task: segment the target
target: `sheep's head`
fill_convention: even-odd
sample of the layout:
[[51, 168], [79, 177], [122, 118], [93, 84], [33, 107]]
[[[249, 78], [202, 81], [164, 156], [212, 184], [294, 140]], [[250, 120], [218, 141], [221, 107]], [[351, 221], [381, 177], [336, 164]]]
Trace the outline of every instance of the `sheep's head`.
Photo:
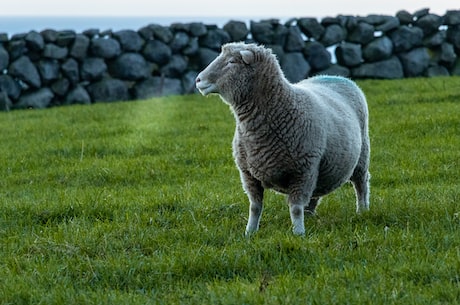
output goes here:
[[248, 91], [253, 89], [254, 81], [257, 75], [264, 72], [259, 69], [267, 66], [266, 61], [276, 61], [276, 59], [269, 49], [254, 44], [236, 43], [230, 43], [223, 46], [221, 54], [202, 71], [196, 78], [196, 86], [203, 96], [213, 93], [219, 94], [225, 100], [229, 102], [233, 101], [237, 97], [243, 97]]

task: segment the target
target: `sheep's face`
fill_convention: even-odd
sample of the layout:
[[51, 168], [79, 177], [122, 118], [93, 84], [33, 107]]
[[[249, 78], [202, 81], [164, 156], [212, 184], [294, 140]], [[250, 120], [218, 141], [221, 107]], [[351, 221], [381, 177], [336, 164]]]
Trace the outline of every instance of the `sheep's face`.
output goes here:
[[231, 44], [223, 47], [222, 53], [199, 74], [196, 80], [196, 86], [203, 96], [214, 93], [219, 94], [227, 101], [232, 101], [237, 96], [244, 96], [246, 90], [248, 90], [255, 72], [255, 51], [244, 47], [244, 44]]

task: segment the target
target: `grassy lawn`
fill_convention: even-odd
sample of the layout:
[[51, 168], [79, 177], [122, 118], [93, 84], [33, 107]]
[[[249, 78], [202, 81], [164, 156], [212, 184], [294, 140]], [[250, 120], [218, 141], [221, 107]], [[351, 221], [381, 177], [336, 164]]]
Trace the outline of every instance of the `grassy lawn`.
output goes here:
[[218, 97], [204, 98], [198, 95], [157, 99], [146, 101], [55, 108], [39, 111], [16, 111], [0, 114], [0, 304], [456, 304], [460, 302], [460, 77], [359, 82], [369, 101], [372, 151], [371, 158], [371, 212], [356, 216], [353, 190], [349, 184], [324, 198], [316, 216], [306, 220], [307, 237], [294, 237], [291, 232], [289, 213], [284, 196], [268, 191], [260, 231], [249, 239], [244, 237], [248, 205], [230, 152], [235, 119]]

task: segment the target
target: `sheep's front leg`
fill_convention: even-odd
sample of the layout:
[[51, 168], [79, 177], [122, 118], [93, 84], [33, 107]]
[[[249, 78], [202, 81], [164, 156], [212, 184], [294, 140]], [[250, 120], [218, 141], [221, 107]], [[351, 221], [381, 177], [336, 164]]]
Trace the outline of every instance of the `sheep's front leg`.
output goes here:
[[241, 171], [241, 179], [243, 183], [243, 187], [249, 199], [250, 204], [249, 209], [249, 215], [245, 233], [247, 236], [255, 232], [259, 229], [260, 218], [262, 213], [263, 207], [263, 196], [264, 190], [261, 184], [258, 180], [251, 176], [249, 172]]
[[305, 235], [304, 213], [306, 209], [308, 213], [309, 212], [314, 212], [319, 199], [313, 199], [312, 196], [313, 190], [316, 185], [316, 173], [309, 173], [305, 180], [300, 180], [297, 184], [292, 186], [291, 192], [289, 194], [288, 199], [290, 215], [292, 223], [292, 230], [295, 235]]

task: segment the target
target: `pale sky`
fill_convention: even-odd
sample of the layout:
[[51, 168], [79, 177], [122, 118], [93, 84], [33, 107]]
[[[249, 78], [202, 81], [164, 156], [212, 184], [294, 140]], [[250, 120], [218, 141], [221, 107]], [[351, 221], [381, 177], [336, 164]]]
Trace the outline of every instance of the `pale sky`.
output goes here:
[[200, 17], [279, 17], [316, 17], [335, 16], [339, 14], [364, 16], [373, 13], [394, 15], [397, 11], [404, 9], [412, 13], [421, 8], [430, 8], [431, 12], [441, 15], [452, 9], [460, 9], [460, 1], [456, 0], [356, 0], [273, 0], [230, 0], [226, 1], [206, 0], [133, 0], [126, 1], [112, 0], [17, 0], [3, 2], [0, 11], [0, 16], [156, 16], [181, 17], [185, 16]]

